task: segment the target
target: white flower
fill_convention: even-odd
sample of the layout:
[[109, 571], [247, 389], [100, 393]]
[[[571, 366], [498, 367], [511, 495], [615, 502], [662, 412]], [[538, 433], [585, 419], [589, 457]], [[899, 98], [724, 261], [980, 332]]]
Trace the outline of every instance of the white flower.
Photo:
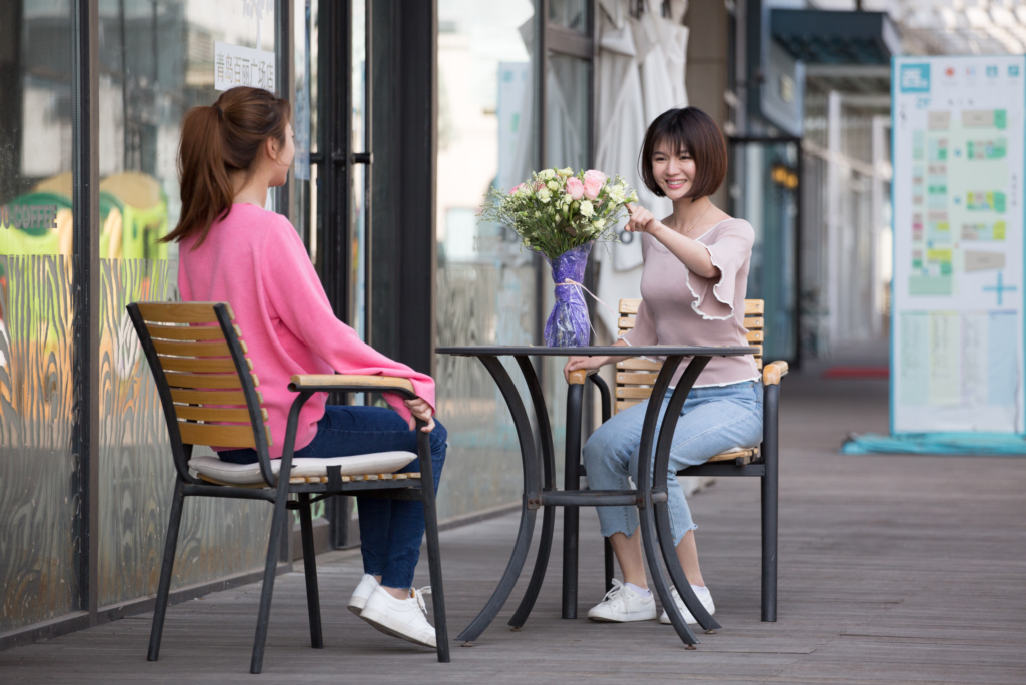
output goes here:
[[560, 184], [554, 180], [550, 180], [547, 185], [548, 188], [553, 191], [560, 191]]
[[623, 204], [626, 200], [623, 186], [619, 185], [616, 185], [608, 187], [608, 196], [611, 201], [616, 204]]
[[551, 193], [548, 188], [543, 188], [537, 192], [537, 197], [544, 203], [548, 203], [551, 198]]
[[566, 194], [563, 198], [564, 203], [565, 203], [568, 207], [573, 200], [573, 199], [572, 195], [568, 194]]
[[580, 209], [581, 214], [586, 217], [590, 217], [594, 215], [594, 210], [593, 206], [591, 202], [587, 200], [581, 202]]
[[592, 225], [597, 229], [602, 229], [605, 225], [607, 220], [599, 218], [592, 222]]
[[566, 167], [568, 168], [558, 170], [557, 174], [563, 177], [568, 177], [573, 175], [573, 171], [571, 167]]
[[634, 191], [628, 199], [629, 202], [638, 202], [638, 196], [636, 191]]
[[538, 173], [538, 177], [543, 180], [548, 180], [553, 178], [556, 176], [556, 172], [551, 169], [546, 169]]

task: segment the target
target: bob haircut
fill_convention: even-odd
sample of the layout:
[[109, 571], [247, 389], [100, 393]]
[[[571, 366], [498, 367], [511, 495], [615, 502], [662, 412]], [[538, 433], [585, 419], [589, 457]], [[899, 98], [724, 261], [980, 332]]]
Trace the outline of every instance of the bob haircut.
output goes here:
[[664, 193], [654, 178], [652, 161], [657, 146], [665, 142], [672, 148], [670, 153], [676, 155], [684, 151], [689, 152], [695, 162], [696, 174], [691, 188], [684, 197], [697, 199], [711, 195], [719, 188], [725, 179], [727, 168], [727, 149], [721, 130], [710, 116], [698, 108], [690, 107], [669, 109], [655, 119], [647, 130], [639, 160], [640, 171], [645, 184], [656, 196], [665, 197]]

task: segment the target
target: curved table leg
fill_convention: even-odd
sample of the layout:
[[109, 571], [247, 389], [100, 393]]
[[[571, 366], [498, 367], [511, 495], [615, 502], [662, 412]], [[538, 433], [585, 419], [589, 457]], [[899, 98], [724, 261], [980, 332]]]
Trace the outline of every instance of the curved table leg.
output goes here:
[[[652, 451], [655, 431], [662, 403], [660, 399], [665, 395], [673, 375], [681, 362], [681, 356], [668, 356], [665, 361], [654, 385], [644, 421], [639, 451], [642, 460], [638, 470], [638, 491], [642, 493], [643, 503], [639, 510], [643, 545], [655, 589], [680, 639], [691, 649], [699, 642], [686, 623], [676, 606], [665, 578], [660, 568], [656, 549], [657, 531], [652, 498], [652, 469], [646, 468]], [[683, 377], [678, 383], [675, 395], [686, 385], [684, 392], [685, 399], [694, 381], [692, 377], [690, 386]]]
[[[681, 566], [673, 542], [673, 537], [669, 514], [668, 501], [654, 504], [655, 525], [659, 544], [664, 562], [673, 582], [686, 606], [705, 631], [711, 631], [721, 627], [709, 614], [694, 594]], [[660, 432], [654, 461], [653, 492], [667, 492], [669, 454], [677, 422], [663, 421]], [[668, 405], [666, 416], [675, 416], [679, 414], [693, 385], [708, 362], [710, 357], [696, 357], [689, 365], [679, 382]], [[677, 609], [675, 605], [672, 610], [676, 613]]]
[[538, 460], [533, 432], [525, 406], [514, 384], [498, 359], [494, 357], [478, 357], [491, 375], [502, 395], [512, 416], [518, 434], [524, 467], [525, 491], [521, 522], [516, 543], [507, 566], [497, 587], [483, 609], [463, 631], [457, 636], [457, 640], [471, 642], [477, 639], [489, 625], [504, 604], [522, 572], [530, 547], [536, 521], [537, 509], [529, 507], [529, 500], [539, 498], [539, 477]]
[[[543, 491], [552, 491], [555, 487], [555, 464], [553, 439], [542, 387], [529, 357], [516, 357], [531, 393], [541, 442], [543, 465]], [[529, 585], [520, 605], [508, 624], [517, 630], [524, 626], [540, 594], [550, 557], [554, 533], [556, 506], [545, 506], [541, 539], [535, 566]]]

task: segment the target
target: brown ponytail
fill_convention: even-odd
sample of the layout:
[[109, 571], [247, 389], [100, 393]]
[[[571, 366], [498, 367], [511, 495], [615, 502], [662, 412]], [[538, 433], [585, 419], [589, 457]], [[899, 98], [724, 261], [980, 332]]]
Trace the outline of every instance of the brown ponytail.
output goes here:
[[181, 214], [176, 228], [160, 241], [165, 242], [178, 241], [195, 234], [199, 236], [194, 247], [202, 244], [213, 222], [226, 216], [231, 210], [234, 194], [229, 171], [249, 171], [263, 143], [271, 136], [284, 146], [287, 125], [291, 115], [290, 103], [262, 89], [240, 86], [224, 92], [213, 105], [192, 107], [183, 119], [178, 159], [178, 170], [181, 200]]

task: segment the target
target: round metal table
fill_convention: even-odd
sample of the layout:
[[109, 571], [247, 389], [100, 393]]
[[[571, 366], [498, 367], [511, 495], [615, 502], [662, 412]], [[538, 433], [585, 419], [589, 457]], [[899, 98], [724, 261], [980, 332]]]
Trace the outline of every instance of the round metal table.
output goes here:
[[[673, 542], [667, 502], [667, 473], [671, 444], [676, 422], [663, 422], [659, 435], [655, 435], [661, 402], [648, 403], [639, 450], [641, 454], [652, 454], [655, 444], [654, 471], [640, 467], [637, 490], [580, 490], [581, 421], [584, 385], [571, 385], [568, 391], [564, 491], [555, 486], [555, 456], [552, 433], [542, 387], [530, 357], [583, 356], [666, 357], [652, 390], [652, 397], [665, 396], [671, 380], [684, 357], [692, 358], [672, 393], [666, 414], [678, 415], [696, 381], [712, 357], [754, 355], [752, 347], [706, 347], [684, 346], [554, 348], [542, 347], [439, 347], [437, 354], [478, 358], [493, 378], [511, 414], [518, 435], [523, 463], [525, 493], [518, 535], [511, 557], [498, 585], [483, 609], [455, 639], [470, 643], [476, 640], [496, 617], [522, 573], [532, 541], [538, 509], [544, 507], [542, 538], [533, 574], [524, 598], [508, 624], [516, 631], [524, 626], [541, 590], [551, 552], [557, 507], [564, 507], [563, 619], [577, 618], [577, 555], [579, 512], [580, 506], [638, 506], [646, 558], [656, 592], [680, 639], [690, 650], [699, 642], [680, 614], [658, 562], [657, 547], [684, 604], [707, 633], [720, 627], [695, 596], [679, 562]], [[515, 357], [529, 389], [536, 416], [538, 435], [533, 429], [524, 401], [498, 357]]]

